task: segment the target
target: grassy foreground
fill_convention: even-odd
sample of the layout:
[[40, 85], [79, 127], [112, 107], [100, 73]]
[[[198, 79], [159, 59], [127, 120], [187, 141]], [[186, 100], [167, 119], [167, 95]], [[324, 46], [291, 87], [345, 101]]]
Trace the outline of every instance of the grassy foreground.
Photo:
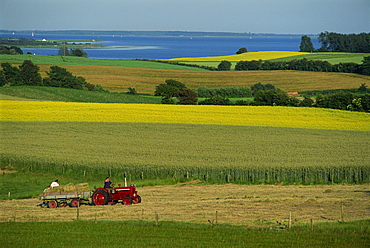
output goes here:
[[340, 247], [366, 247], [370, 245], [369, 231], [367, 227], [370, 223], [369, 221], [359, 221], [351, 223], [320, 224], [311, 232], [309, 226], [288, 230], [264, 230], [248, 229], [241, 226], [216, 226], [212, 228], [206, 225], [170, 222], [161, 222], [158, 227], [152, 222], [101, 222], [97, 223], [87, 222], [61, 222], [47, 223], [43, 222], [25, 223], [0, 223], [1, 234], [0, 243], [1, 247], [37, 247], [48, 246], [51, 242], [59, 247], [69, 247], [73, 244], [78, 244], [82, 247], [120, 247], [124, 246], [137, 247], [256, 247]]

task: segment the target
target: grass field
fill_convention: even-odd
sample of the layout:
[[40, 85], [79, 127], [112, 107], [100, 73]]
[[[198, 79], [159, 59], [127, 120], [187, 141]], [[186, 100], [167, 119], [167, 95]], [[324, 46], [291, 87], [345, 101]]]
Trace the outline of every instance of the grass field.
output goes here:
[[156, 97], [152, 95], [140, 95], [138, 94], [134, 95], [123, 93], [118, 93], [96, 92], [83, 90], [79, 90], [63, 88], [52, 87], [30, 86], [14, 86], [10, 87], [0, 87], [0, 100], [22, 100], [29, 99], [47, 101], [79, 102], [111, 103], [131, 103], [154, 104], [160, 104], [161, 100], [161, 97]]
[[24, 60], [31, 60], [34, 64], [53, 65], [58, 65], [60, 66], [69, 65], [102, 66], [112, 66], [123, 67], [142, 68], [163, 69], [178, 70], [197, 70], [204, 71], [204, 69], [169, 64], [150, 61], [128, 60], [113, 60], [95, 59], [91, 59], [82, 57], [66, 56], [58, 56], [36, 55], [8, 55], [0, 54], [0, 63], [7, 62], [14, 64], [22, 64]]
[[258, 247], [335, 247], [343, 246], [348, 247], [365, 247], [369, 245], [368, 231], [366, 231], [365, 225], [370, 223], [362, 221], [344, 224], [328, 224], [318, 226], [319, 230], [310, 232], [303, 229], [284, 231], [252, 230], [244, 227], [234, 226], [219, 226], [212, 228], [205, 225], [182, 223], [165, 222], [156, 227], [153, 222], [113, 222], [93, 223], [89, 222], [27, 223], [0, 223], [1, 230], [0, 245], [4, 247], [28, 247], [49, 246], [52, 238], [53, 243], [59, 247], [68, 247], [72, 244], [78, 244], [83, 247], [120, 247], [124, 246], [137, 247]]

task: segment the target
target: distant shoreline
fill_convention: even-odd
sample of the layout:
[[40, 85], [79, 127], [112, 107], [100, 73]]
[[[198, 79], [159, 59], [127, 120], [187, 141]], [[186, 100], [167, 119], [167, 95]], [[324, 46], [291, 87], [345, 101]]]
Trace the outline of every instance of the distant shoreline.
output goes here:
[[253, 33], [247, 32], [243, 33], [231, 32], [203, 32], [181, 31], [112, 31], [90, 30], [0, 30], [0, 34], [29, 34], [33, 33], [35, 35], [51, 34], [58, 35], [84, 35], [107, 36], [171, 36], [200, 37], [204, 37], [208, 36], [213, 37], [264, 37], [274, 36], [275, 37], [279, 36], [300, 37], [303, 35], [317, 36], [319, 34], [282, 34], [260, 33]]

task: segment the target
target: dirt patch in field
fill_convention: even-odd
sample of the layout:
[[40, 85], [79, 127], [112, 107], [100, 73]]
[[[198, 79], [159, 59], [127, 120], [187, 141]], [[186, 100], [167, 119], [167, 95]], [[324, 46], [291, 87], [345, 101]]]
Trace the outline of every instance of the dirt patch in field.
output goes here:
[[[194, 184], [183, 184], [137, 188], [143, 200], [141, 204], [126, 206], [120, 204], [101, 206], [94, 206], [82, 205], [79, 210], [79, 218], [83, 220], [149, 220], [154, 221], [157, 213], [160, 221], [181, 221], [203, 223], [215, 222], [217, 217], [217, 223], [229, 223], [250, 226], [269, 226], [277, 221], [287, 223], [291, 212], [293, 225], [297, 223], [309, 223], [311, 219], [315, 221], [336, 221], [341, 220], [341, 209], [343, 204], [344, 220], [370, 219], [370, 184], [360, 185], [335, 185], [303, 186], [253, 185], [255, 186], [229, 184], [225, 185], [204, 185], [192, 182]], [[77, 208], [63, 207], [53, 209], [37, 207], [41, 202], [37, 199], [26, 199], [22, 200], [10, 200], [0, 201], [0, 221], [71, 221], [77, 219]]]
[[0, 169], [0, 175], [4, 174], [15, 173], [17, 172], [13, 166], [9, 165], [5, 166], [1, 168]]

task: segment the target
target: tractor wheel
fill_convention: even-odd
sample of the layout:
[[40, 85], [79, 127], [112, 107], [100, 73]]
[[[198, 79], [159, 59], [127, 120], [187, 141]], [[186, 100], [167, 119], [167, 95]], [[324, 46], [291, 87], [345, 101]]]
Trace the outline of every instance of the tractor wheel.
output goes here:
[[71, 207], [79, 207], [80, 203], [81, 202], [77, 199], [73, 199], [70, 204]]
[[56, 200], [52, 200], [47, 203], [49, 209], [50, 208], [57, 208], [58, 206], [58, 204]]
[[125, 205], [131, 205], [133, 201], [132, 200], [130, 197], [125, 197], [124, 199], [123, 197], [122, 204]]
[[98, 205], [107, 205], [109, 200], [109, 193], [104, 190], [100, 189], [100, 190], [95, 191], [92, 196], [92, 198], [93, 204]]
[[137, 196], [133, 201], [134, 204], [141, 203], [141, 198], [138, 194]]

